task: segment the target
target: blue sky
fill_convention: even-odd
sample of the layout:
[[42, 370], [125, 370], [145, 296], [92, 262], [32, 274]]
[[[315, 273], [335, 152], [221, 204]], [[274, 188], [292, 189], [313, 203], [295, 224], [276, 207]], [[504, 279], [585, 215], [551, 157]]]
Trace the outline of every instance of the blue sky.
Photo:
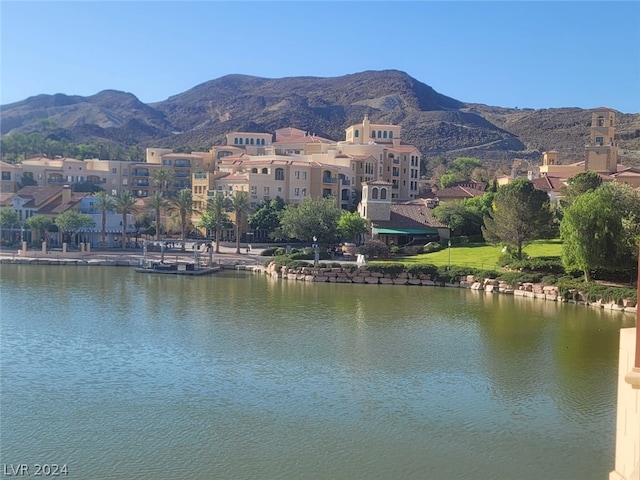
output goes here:
[[539, 108], [609, 106], [625, 113], [640, 113], [640, 2], [552, 1], [525, 2], [339, 1], [224, 2], [212, 1], [189, 2], [123, 1], [42, 2], [1, 0], [0, 5], [0, 104], [9, 104], [41, 93], [89, 96], [107, 88], [130, 92], [146, 103], [164, 100], [209, 80], [236, 73], [271, 78], [295, 76], [334, 77], [368, 70], [399, 69], [444, 94], [462, 101], [506, 107]]

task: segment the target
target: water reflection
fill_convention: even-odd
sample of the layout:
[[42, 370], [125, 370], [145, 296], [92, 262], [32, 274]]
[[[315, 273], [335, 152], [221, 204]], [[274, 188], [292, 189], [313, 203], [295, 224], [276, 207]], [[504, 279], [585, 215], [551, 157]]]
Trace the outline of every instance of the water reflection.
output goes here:
[[[617, 333], [625, 318], [579, 307], [455, 289], [333, 284], [280, 281], [239, 272], [196, 278], [136, 274], [125, 268], [3, 266], [0, 296], [2, 347], [2, 458], [64, 457], [77, 465], [79, 478], [127, 477], [125, 466], [135, 465], [138, 478], [182, 477], [259, 478], [519, 478], [603, 478], [612, 467]], [[57, 433], [44, 435], [43, 424]]]

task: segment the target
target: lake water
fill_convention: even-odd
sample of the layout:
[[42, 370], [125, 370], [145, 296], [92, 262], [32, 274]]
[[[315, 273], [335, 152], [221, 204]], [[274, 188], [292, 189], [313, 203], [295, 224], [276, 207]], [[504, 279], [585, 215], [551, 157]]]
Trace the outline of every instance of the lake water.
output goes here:
[[138, 274], [129, 268], [2, 265], [0, 286], [1, 380], [0, 462], [4, 465], [66, 464], [69, 478], [202, 479], [604, 479], [613, 468], [618, 336], [620, 327], [634, 325], [634, 315], [459, 289], [373, 285], [322, 284], [273, 280], [264, 276], [233, 272], [194, 278]]

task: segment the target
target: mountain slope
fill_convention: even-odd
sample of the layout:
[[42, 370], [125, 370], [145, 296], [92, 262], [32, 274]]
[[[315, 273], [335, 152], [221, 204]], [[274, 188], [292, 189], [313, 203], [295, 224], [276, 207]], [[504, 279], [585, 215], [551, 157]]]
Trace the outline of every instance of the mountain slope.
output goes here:
[[[346, 126], [360, 122], [366, 113], [374, 123], [392, 123], [401, 125], [403, 142], [417, 145], [426, 157], [475, 156], [482, 159], [507, 162], [514, 158], [538, 159], [543, 150], [555, 149], [561, 152], [560, 158], [568, 161], [582, 158], [583, 147], [589, 132], [590, 111], [575, 108], [534, 110], [521, 110], [464, 103], [441, 94], [405, 73], [395, 70], [361, 72], [334, 78], [300, 77], [271, 79], [242, 75], [229, 75], [203, 83], [163, 101], [147, 105], [139, 101], [133, 94], [109, 90], [87, 97], [58, 95], [41, 95], [1, 107], [0, 127], [1, 133], [39, 131], [75, 142], [114, 142], [126, 146], [132, 145], [195, 149], [223, 143], [225, 134], [235, 130], [273, 133], [278, 128], [293, 126], [335, 140], [343, 139]], [[618, 114], [619, 143], [623, 154], [630, 159], [640, 155], [640, 114]], [[56, 126], [47, 125], [41, 120], [50, 120]]]

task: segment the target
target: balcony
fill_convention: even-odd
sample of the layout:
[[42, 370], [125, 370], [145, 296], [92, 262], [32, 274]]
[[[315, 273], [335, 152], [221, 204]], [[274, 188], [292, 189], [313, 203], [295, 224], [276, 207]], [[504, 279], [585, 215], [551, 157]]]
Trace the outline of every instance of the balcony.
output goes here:
[[149, 171], [145, 169], [134, 169], [131, 174], [132, 176], [147, 177], [149, 176]]
[[133, 180], [131, 184], [132, 186], [141, 187], [148, 187], [149, 185], [149, 181], [147, 180]]
[[206, 179], [207, 177], [207, 173], [203, 172], [198, 172], [194, 173], [194, 178], [197, 179]]
[[191, 163], [190, 160], [175, 160], [174, 165], [174, 167], [184, 168], [185, 167], [189, 168], [191, 167]]
[[335, 177], [326, 177], [326, 176], [322, 178], [322, 183], [329, 184], [337, 184], [337, 178]]

